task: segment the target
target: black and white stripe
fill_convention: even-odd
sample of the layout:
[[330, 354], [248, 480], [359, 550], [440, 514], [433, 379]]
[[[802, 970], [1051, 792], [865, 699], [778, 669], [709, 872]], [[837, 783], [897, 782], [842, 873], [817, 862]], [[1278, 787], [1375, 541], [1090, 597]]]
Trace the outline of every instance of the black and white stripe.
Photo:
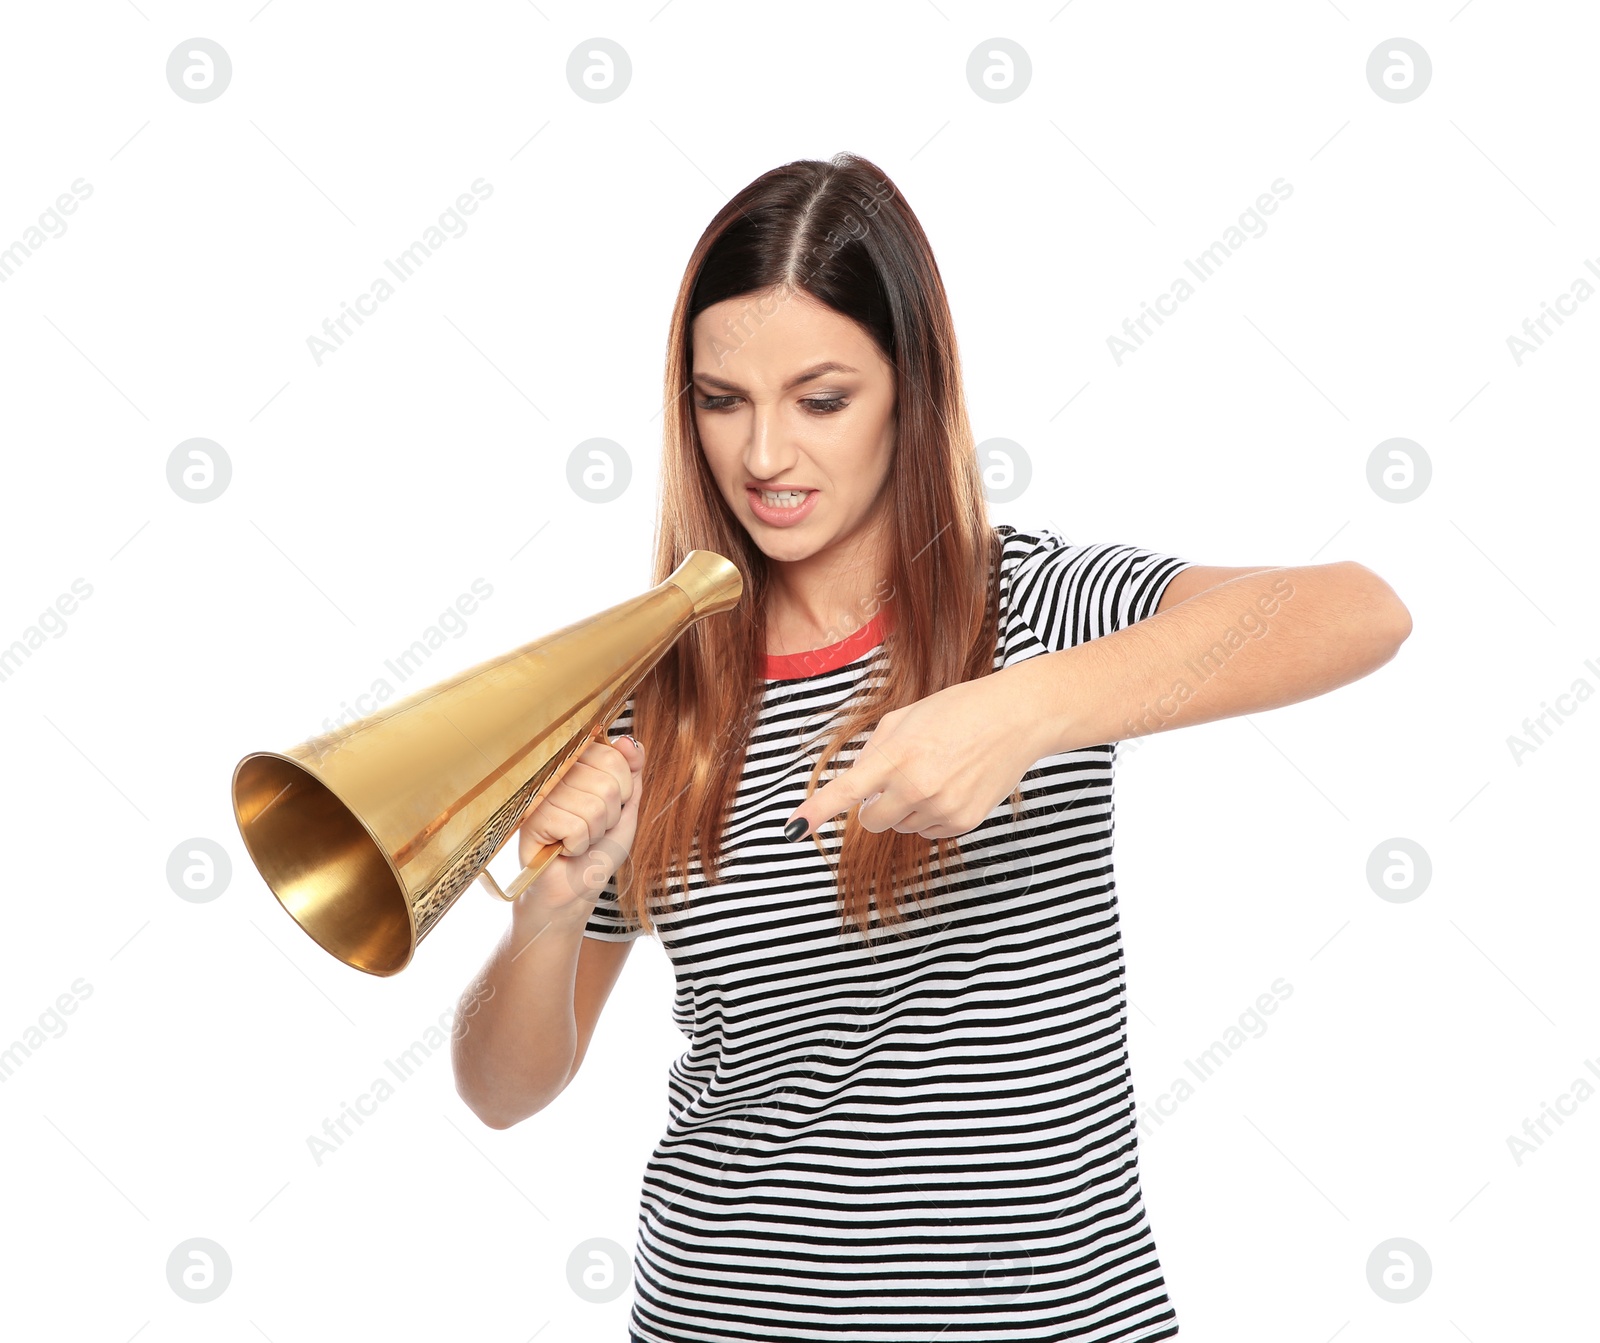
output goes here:
[[[1023, 816], [1014, 823], [1007, 799], [960, 841], [967, 868], [934, 881], [908, 939], [877, 938], [874, 961], [856, 933], [840, 936], [836, 884], [811, 838], [788, 844], [780, 826], [800, 802], [830, 715], [881, 671], [882, 645], [844, 666], [795, 680], [767, 681], [725, 841], [722, 882], [708, 887], [695, 864], [690, 905], [656, 920], [677, 981], [672, 1013], [690, 1046], [667, 1070], [668, 1124], [643, 1174], [631, 1330], [649, 1343], [859, 1339], [883, 1343], [1160, 1340], [1177, 1334], [1139, 1184], [1135, 1116], [1127, 1052], [1123, 962], [1112, 861], [1114, 743], [1042, 758], [1023, 781]], [[1004, 526], [997, 668], [1103, 636], [1153, 614], [1167, 584], [1189, 561], [1121, 544], [1069, 544], [1051, 529]], [[585, 934], [613, 941], [639, 935], [619, 920], [614, 877], [592, 915]], [[836, 858], [838, 823], [826, 822], [821, 843]], [[631, 727], [631, 704], [610, 730], [613, 738]]]

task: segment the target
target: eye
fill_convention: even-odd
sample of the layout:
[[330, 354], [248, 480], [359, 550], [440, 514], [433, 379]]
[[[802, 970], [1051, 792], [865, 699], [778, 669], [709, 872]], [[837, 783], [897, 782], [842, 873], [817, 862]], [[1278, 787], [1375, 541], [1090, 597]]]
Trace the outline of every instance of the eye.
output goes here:
[[[847, 397], [828, 397], [804, 398], [802, 402], [812, 414], [823, 415], [836, 413], [847, 407], [850, 403]], [[696, 403], [700, 409], [716, 412], [731, 409], [733, 403], [741, 399], [733, 394], [700, 398]]]

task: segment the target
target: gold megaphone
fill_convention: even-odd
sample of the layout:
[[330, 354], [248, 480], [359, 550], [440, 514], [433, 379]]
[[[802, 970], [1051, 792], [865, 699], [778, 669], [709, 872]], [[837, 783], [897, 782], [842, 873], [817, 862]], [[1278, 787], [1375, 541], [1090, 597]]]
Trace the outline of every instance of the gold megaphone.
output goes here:
[[379, 711], [282, 752], [254, 752], [237, 763], [231, 784], [235, 817], [250, 857], [279, 902], [317, 943], [347, 965], [379, 976], [392, 975], [409, 964], [419, 943], [474, 878], [507, 902], [515, 899], [563, 849], [546, 844], [503, 892], [486, 868], [521, 822], [594, 740], [601, 740], [643, 677], [695, 621], [736, 605], [744, 588], [738, 569], [719, 553], [694, 549], [665, 581], [649, 591], [417, 692]]

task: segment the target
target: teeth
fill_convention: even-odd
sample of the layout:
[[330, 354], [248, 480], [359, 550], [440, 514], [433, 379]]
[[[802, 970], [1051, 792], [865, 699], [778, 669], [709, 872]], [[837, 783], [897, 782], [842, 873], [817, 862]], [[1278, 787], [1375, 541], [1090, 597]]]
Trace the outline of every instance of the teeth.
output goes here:
[[793, 507], [803, 502], [809, 491], [790, 491], [778, 492], [760, 491], [762, 501], [770, 506], [783, 507]]

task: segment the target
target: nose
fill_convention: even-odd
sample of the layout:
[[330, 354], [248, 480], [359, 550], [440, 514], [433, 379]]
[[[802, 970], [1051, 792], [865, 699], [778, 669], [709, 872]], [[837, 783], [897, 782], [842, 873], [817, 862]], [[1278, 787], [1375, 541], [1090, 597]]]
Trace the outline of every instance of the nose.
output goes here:
[[798, 455], [792, 443], [787, 443], [780, 425], [777, 406], [756, 404], [752, 412], [750, 435], [744, 455], [744, 464], [751, 478], [759, 481], [781, 479], [784, 473], [797, 459]]

